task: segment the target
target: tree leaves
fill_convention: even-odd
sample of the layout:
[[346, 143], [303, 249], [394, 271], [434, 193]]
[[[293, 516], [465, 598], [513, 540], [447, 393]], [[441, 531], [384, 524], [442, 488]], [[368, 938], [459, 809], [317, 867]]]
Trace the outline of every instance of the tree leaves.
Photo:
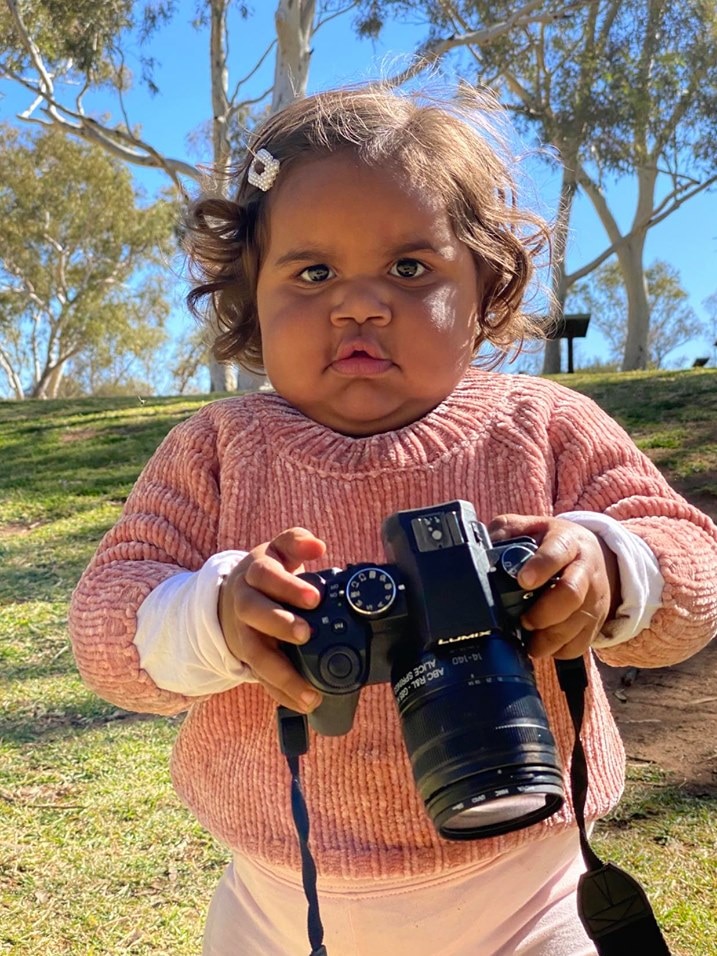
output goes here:
[[4, 223], [0, 249], [0, 348], [31, 394], [44, 398], [56, 393], [67, 361], [90, 349], [100, 356], [102, 343], [112, 340], [112, 352], [133, 351], [144, 338], [147, 349], [157, 346], [158, 335], [146, 336], [142, 329], [162, 325], [170, 308], [156, 280], [157, 270], [165, 265], [173, 250], [174, 207], [164, 200], [143, 204], [133, 185], [129, 169], [103, 151], [72, 140], [59, 129], [47, 128], [33, 138], [5, 125], [0, 128], [0, 217]]

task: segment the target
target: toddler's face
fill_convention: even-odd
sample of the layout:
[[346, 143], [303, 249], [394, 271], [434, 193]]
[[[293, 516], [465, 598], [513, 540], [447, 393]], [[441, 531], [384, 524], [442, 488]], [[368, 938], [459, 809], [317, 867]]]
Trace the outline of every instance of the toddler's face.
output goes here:
[[445, 207], [433, 196], [407, 182], [400, 172], [366, 167], [348, 153], [298, 164], [268, 196], [268, 243], [258, 277], [257, 302], [265, 368], [275, 390], [311, 418], [344, 434], [360, 436], [396, 429], [419, 419], [447, 397], [472, 361], [480, 285], [472, 254], [455, 236]]

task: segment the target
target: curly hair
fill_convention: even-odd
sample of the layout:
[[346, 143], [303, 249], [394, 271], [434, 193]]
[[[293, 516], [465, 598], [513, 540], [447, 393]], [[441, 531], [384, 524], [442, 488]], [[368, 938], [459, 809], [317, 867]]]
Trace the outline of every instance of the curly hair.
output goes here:
[[519, 351], [527, 338], [542, 337], [538, 322], [521, 308], [538, 257], [550, 249], [550, 229], [542, 217], [518, 204], [513, 162], [505, 138], [497, 128], [502, 111], [492, 94], [463, 87], [455, 97], [438, 99], [423, 92], [396, 92], [383, 82], [322, 92], [297, 100], [267, 119], [252, 133], [241, 161], [227, 173], [234, 198], [226, 198], [218, 191], [201, 194], [188, 208], [184, 224], [184, 244], [193, 285], [186, 299], [193, 315], [209, 321], [217, 334], [212, 349], [218, 361], [233, 361], [253, 371], [263, 371], [262, 344], [256, 305], [257, 282], [268, 235], [268, 204], [271, 193], [250, 184], [246, 175], [257, 152], [264, 147], [280, 162], [279, 183], [291, 174], [291, 168], [298, 162], [347, 150], [367, 166], [395, 168], [444, 202], [456, 236], [471, 250], [485, 291], [474, 344], [476, 352], [486, 340], [498, 349], [498, 357], [486, 363], [494, 366], [511, 347]]

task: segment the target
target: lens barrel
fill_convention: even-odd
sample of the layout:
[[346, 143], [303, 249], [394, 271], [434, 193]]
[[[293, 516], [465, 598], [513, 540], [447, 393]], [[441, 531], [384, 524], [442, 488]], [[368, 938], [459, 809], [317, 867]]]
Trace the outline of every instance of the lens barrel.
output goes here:
[[535, 682], [532, 667], [519, 641], [502, 633], [482, 636], [472, 642], [458, 642], [418, 657], [408, 649], [393, 662], [392, 683], [415, 781], [433, 823], [444, 838], [462, 840], [489, 837], [527, 827], [555, 813], [564, 803], [562, 775], [553, 737]]

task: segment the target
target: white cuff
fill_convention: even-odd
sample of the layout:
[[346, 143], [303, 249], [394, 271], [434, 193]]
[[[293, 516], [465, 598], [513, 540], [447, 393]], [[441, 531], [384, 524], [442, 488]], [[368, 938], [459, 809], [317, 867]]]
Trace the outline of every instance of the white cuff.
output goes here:
[[252, 677], [249, 668], [234, 657], [227, 647], [218, 618], [218, 595], [222, 580], [247, 554], [240, 551], [225, 551], [210, 557], [198, 572], [180, 572], [167, 579], [154, 589], [141, 604], [137, 614], [137, 628], [134, 643], [138, 650], [141, 666], [160, 688], [190, 696], [202, 696], [227, 690]]
[[622, 601], [616, 612], [615, 618], [605, 623], [600, 635], [593, 641], [593, 646], [597, 648], [613, 646], [629, 640], [648, 626], [654, 614], [661, 606], [661, 598], [664, 582], [657, 560], [648, 545], [637, 535], [625, 528], [619, 521], [600, 513], [584, 511], [573, 511], [556, 516], [573, 521], [597, 534], [616, 557], [618, 563]]

